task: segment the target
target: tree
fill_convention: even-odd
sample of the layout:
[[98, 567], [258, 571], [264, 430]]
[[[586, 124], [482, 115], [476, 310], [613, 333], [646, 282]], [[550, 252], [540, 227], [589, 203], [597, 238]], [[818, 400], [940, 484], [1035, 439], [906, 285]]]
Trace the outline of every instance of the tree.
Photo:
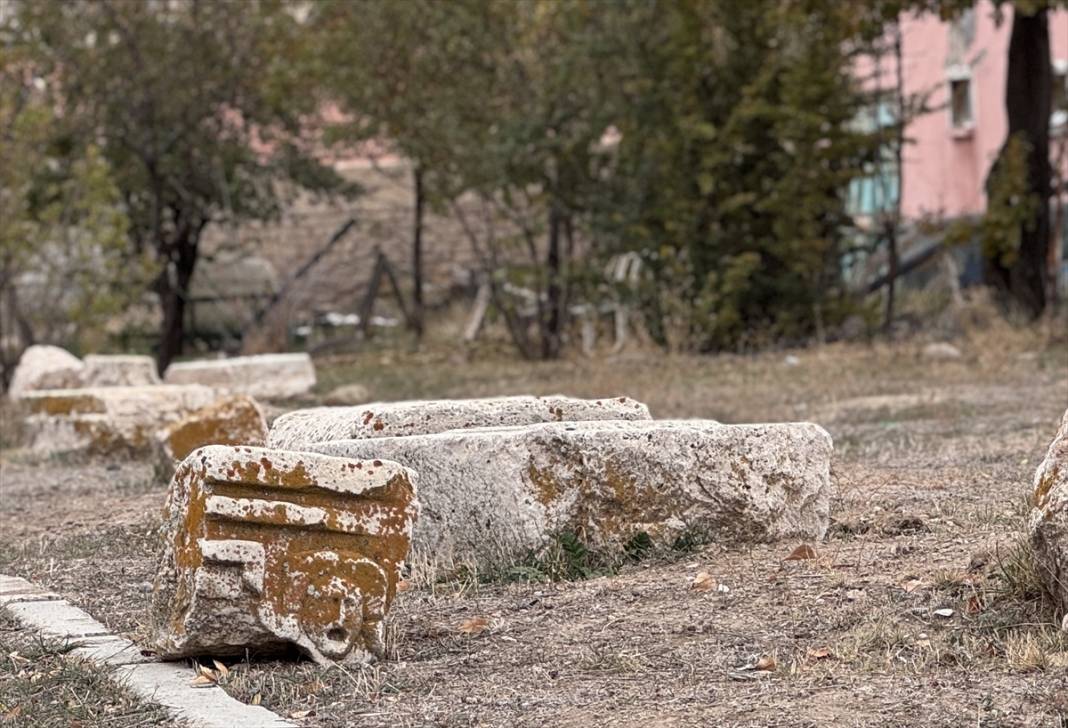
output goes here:
[[223, 219], [263, 219], [278, 213], [280, 201], [297, 189], [324, 194], [352, 192], [332, 170], [318, 161], [316, 129], [307, 122], [318, 110], [318, 101], [303, 77], [304, 44], [308, 42], [293, 9], [280, 0], [248, 0], [238, 3], [191, 0], [145, 0], [141, 2], [90, 2], [86, 0], [28, 0], [17, 4], [17, 27], [42, 45], [44, 61], [58, 86], [60, 120], [71, 133], [96, 140], [111, 167], [129, 218], [129, 239], [135, 252], [151, 251], [160, 268], [151, 286], [160, 300], [163, 320], [156, 357], [161, 371], [183, 350], [186, 302], [197, 263], [202, 233], [211, 222]]
[[127, 221], [109, 166], [97, 147], [64, 135], [56, 120], [54, 91], [35, 63], [35, 48], [22, 40], [6, 22], [0, 25], [0, 290], [0, 328], [4, 329], [0, 351], [0, 383], [6, 384], [24, 347], [47, 341], [74, 349], [105, 343], [104, 323], [136, 300], [153, 271], [147, 260], [130, 254], [126, 243]]
[[669, 2], [628, 2], [613, 19], [606, 56], [621, 59], [608, 69], [607, 87], [614, 89], [614, 122], [621, 135], [611, 181], [612, 195], [598, 216], [600, 230], [621, 248], [645, 251], [655, 279], [644, 301], [653, 334], [664, 344], [704, 350], [759, 344], [758, 337], [803, 337], [817, 331], [845, 297], [840, 278], [840, 261], [850, 220], [844, 208], [845, 188], [874, 150], [872, 135], [854, 130], [852, 123], [864, 100], [851, 74], [849, 50], [855, 23], [847, 6], [837, 4], [676, 0]]
[[[446, 3], [431, 0], [385, 3], [372, 1], [324, 3], [316, 7], [331, 88], [350, 116], [346, 131], [349, 140], [382, 135], [413, 162], [416, 209], [413, 242], [418, 301], [423, 201], [450, 209], [463, 220], [492, 285], [495, 306], [503, 313], [517, 347], [527, 357], [553, 358], [560, 354], [568, 299], [567, 273], [577, 216], [582, 213], [595, 167], [589, 150], [607, 127], [605, 108], [595, 101], [601, 90], [586, 40], [601, 13], [611, 12], [611, 6], [589, 2], [462, 0]], [[532, 335], [507, 292], [512, 284], [527, 291], [535, 309]], [[471, 203], [487, 212], [477, 224], [469, 219]]]

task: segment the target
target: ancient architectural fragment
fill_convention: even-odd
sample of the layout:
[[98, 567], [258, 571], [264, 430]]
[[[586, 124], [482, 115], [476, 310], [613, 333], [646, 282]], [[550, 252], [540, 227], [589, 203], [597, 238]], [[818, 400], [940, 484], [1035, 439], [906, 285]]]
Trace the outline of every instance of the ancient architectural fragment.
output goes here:
[[16, 400], [31, 391], [45, 389], [78, 386], [81, 380], [80, 375], [84, 365], [81, 360], [60, 347], [45, 345], [32, 345], [24, 351], [14, 372], [8, 390], [9, 397]]
[[1033, 508], [1029, 520], [1029, 530], [1039, 572], [1060, 613], [1064, 615], [1063, 627], [1068, 631], [1068, 410], [1065, 411], [1057, 433], [1035, 475], [1033, 486]]
[[82, 452], [92, 455], [111, 455], [116, 454], [145, 455], [150, 453], [155, 433], [161, 428], [214, 401], [216, 393], [208, 387], [155, 385], [138, 387], [106, 387], [81, 389], [32, 391], [23, 395], [20, 402], [26, 413], [25, 426], [32, 449], [41, 453]]
[[706, 421], [603, 421], [460, 430], [428, 435], [326, 442], [309, 446], [317, 452], [354, 458], [385, 457], [419, 471], [422, 514], [413, 538], [413, 563], [432, 562], [443, 568], [465, 563], [486, 566], [513, 564], [536, 553], [560, 533], [574, 534], [591, 546], [613, 549], [639, 538], [657, 545], [670, 545], [680, 538], [724, 543], [766, 541], [782, 538], [820, 539], [829, 525], [831, 437], [815, 424], [723, 425]]
[[273, 423], [268, 439], [269, 446], [290, 449], [300, 448], [308, 444], [332, 440], [372, 438], [432, 434], [449, 430], [499, 426], [510, 426], [562, 421], [625, 420], [650, 420], [650, 414], [646, 405], [626, 397], [590, 400], [555, 395], [546, 397], [520, 396], [458, 400], [409, 401], [386, 403], [375, 403], [352, 407], [322, 407], [299, 410], [282, 415]]
[[309, 355], [304, 353], [270, 354], [212, 360], [204, 360], [176, 363], [169, 366], [164, 375], [164, 382], [172, 384], [202, 384], [235, 393], [240, 393], [264, 399], [279, 399], [307, 394], [316, 384], [314, 365]]
[[140, 386], [160, 384], [155, 362], [151, 357], [142, 355], [87, 355], [84, 359], [84, 367], [81, 378], [81, 387]]
[[382, 652], [383, 619], [394, 596], [417, 512], [413, 473], [396, 463], [379, 460], [352, 460], [313, 454], [244, 447], [209, 446], [194, 452], [181, 463], [172, 481], [164, 511], [162, 554], [153, 593], [152, 638], [162, 657], [244, 655], [247, 650], [268, 654], [295, 645], [319, 663], [330, 660], [363, 662]]
[[266, 440], [267, 424], [263, 411], [254, 399], [246, 395], [232, 395], [220, 399], [207, 406], [193, 412], [156, 433], [157, 457], [156, 471], [161, 478], [168, 481], [173, 474], [175, 465], [195, 450], [206, 445], [236, 445], [263, 446]]

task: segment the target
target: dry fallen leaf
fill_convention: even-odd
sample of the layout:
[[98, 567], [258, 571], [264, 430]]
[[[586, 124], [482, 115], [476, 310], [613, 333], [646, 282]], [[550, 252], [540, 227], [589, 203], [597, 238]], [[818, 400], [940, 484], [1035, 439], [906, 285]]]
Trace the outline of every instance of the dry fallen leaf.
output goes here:
[[412, 588], [411, 582], [408, 580], [401, 580], [397, 582], [396, 589], [397, 593], [406, 592]]
[[199, 688], [215, 686], [217, 683], [213, 678], [203, 674], [196, 676], [190, 686]]
[[983, 601], [979, 595], [972, 595], [966, 604], [964, 611], [968, 614], [976, 614], [984, 610], [984, 605]]
[[773, 671], [777, 669], [777, 663], [774, 657], [770, 655], [765, 655], [760, 657], [758, 661], [754, 664], [754, 669], [760, 671]]
[[833, 653], [827, 648], [809, 648], [807, 651], [807, 657], [812, 660], [821, 660], [833, 657]]
[[902, 588], [908, 593], [912, 593], [922, 585], [922, 581], [919, 579], [913, 578], [906, 581], [902, 584]]
[[701, 571], [696, 574], [691, 583], [691, 589], [702, 591], [707, 591], [716, 587], [717, 583], [714, 577], [707, 571]]
[[473, 617], [464, 620], [458, 628], [460, 632], [469, 635], [476, 635], [486, 630], [489, 626], [489, 620], [484, 617]]
[[262, 701], [262, 697], [261, 693], [256, 693], [252, 698], [250, 702], [253, 705], [260, 705]]
[[313, 715], [314, 711], [310, 709], [308, 710], [293, 711], [289, 715], [290, 718], [298, 719], [302, 719]]
[[229, 676], [229, 669], [222, 663], [217, 660], [213, 659], [213, 663], [217, 672], [218, 672], [220, 676], [224, 678]]
[[786, 558], [787, 561], [809, 560], [817, 558], [817, 553], [813, 546], [806, 544], [801, 544], [794, 549]]
[[940, 609], [934, 610], [933, 614], [940, 617], [945, 618], [951, 618], [955, 613], [953, 609], [949, 608], [942, 608]]

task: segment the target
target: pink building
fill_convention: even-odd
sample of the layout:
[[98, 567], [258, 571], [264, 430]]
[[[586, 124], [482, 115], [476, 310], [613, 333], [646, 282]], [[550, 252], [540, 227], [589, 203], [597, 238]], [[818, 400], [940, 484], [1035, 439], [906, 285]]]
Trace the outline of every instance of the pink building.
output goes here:
[[[944, 22], [931, 14], [902, 17], [904, 89], [906, 96], [931, 91], [930, 103], [941, 110], [922, 116], [909, 125], [906, 135], [915, 142], [905, 147], [902, 180], [902, 208], [907, 219], [923, 217], [948, 218], [979, 213], [985, 209], [984, 180], [1007, 134], [1007, 116], [1004, 105], [1008, 47], [1012, 23], [1011, 8], [1007, 6], [999, 24], [993, 4], [985, 0], [954, 22]], [[1051, 129], [1055, 137], [1051, 145], [1054, 157], [1068, 130], [1068, 112], [1065, 107], [1068, 60], [1068, 11], [1059, 11], [1050, 15], [1051, 47], [1056, 83]]]

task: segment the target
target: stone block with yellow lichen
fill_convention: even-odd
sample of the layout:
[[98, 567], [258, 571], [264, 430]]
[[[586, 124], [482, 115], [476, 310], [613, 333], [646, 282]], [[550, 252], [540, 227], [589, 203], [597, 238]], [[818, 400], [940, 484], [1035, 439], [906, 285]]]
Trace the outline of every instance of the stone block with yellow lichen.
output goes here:
[[97, 456], [131, 455], [142, 456], [151, 453], [155, 433], [161, 428], [214, 401], [217, 396], [212, 389], [195, 385], [183, 386], [152, 385], [30, 391], [22, 395], [18, 403], [25, 414], [25, 428], [34, 452], [45, 454], [74, 452]]
[[1062, 417], [1059, 429], [1034, 477], [1032, 499], [1033, 507], [1029, 520], [1029, 531], [1038, 571], [1057, 608], [1063, 616], [1063, 628], [1068, 631], [1068, 409]]
[[395, 463], [381, 460], [356, 460], [315, 454], [247, 447], [208, 446], [191, 453], [175, 472], [164, 509], [162, 551], [153, 594], [151, 631], [154, 647], [164, 659], [205, 654], [218, 657], [277, 653], [294, 645], [316, 661], [365, 662], [383, 653], [383, 621], [396, 592], [418, 510], [413, 472]]
[[172, 476], [176, 464], [184, 459], [195, 450], [206, 445], [236, 445], [263, 446], [266, 440], [267, 424], [262, 408], [253, 398], [246, 395], [235, 395], [222, 398], [207, 406], [193, 412], [156, 433], [156, 472], [164, 481]]
[[832, 442], [827, 432], [815, 424], [727, 425], [698, 420], [692, 421], [601, 421], [545, 423], [526, 426], [457, 430], [435, 434], [334, 441], [310, 445], [310, 449], [330, 455], [361, 458], [377, 454], [419, 471], [422, 514], [413, 536], [413, 565], [429, 563], [446, 570], [463, 564], [492, 569], [517, 564], [549, 545], [555, 536], [569, 532], [599, 550], [623, 549], [636, 537], [661, 547], [692, 538], [721, 543], [761, 542], [784, 538], [819, 539], [829, 526]]

